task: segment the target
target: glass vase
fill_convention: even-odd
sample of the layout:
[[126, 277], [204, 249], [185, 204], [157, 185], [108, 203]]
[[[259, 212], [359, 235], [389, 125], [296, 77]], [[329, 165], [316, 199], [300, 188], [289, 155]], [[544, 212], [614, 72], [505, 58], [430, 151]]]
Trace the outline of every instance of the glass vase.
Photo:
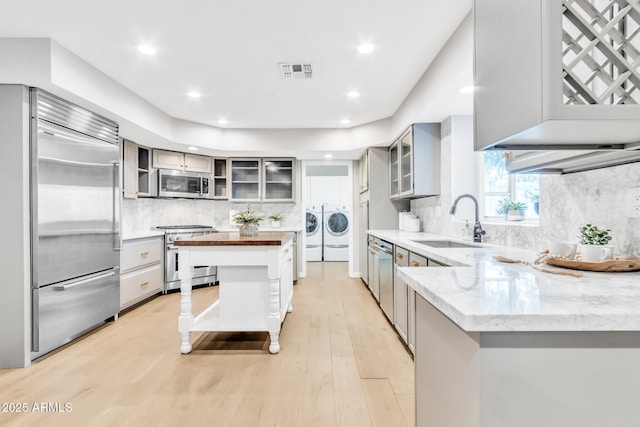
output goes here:
[[239, 232], [240, 236], [247, 237], [254, 237], [258, 235], [258, 225], [255, 223], [243, 223], [245, 224], [241, 224], [239, 228]]

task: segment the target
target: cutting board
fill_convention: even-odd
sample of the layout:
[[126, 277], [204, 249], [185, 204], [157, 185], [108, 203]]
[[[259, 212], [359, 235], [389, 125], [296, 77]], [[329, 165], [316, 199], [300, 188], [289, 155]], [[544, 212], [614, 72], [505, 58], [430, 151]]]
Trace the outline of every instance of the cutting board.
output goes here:
[[587, 262], [557, 258], [546, 258], [546, 263], [550, 265], [585, 271], [610, 272], [627, 272], [640, 270], [640, 258], [613, 259], [599, 262]]

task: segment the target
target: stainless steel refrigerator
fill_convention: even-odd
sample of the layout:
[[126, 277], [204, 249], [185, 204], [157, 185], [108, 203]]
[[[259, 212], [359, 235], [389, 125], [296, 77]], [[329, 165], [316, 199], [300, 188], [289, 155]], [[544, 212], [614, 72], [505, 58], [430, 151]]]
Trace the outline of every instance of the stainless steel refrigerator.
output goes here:
[[119, 310], [120, 205], [119, 182], [120, 153], [117, 124], [41, 90], [31, 88], [31, 199], [32, 231], [32, 359], [58, 347], [105, 321], [116, 317]]

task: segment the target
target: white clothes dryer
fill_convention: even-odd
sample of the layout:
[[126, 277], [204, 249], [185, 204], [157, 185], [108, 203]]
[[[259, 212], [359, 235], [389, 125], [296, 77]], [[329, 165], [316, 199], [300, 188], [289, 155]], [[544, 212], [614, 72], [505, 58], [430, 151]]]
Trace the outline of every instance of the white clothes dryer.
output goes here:
[[323, 206], [309, 206], [306, 210], [306, 261], [322, 261], [323, 251]]
[[349, 240], [350, 216], [346, 206], [338, 206], [324, 205], [324, 242], [323, 247], [324, 257], [324, 261], [349, 261]]

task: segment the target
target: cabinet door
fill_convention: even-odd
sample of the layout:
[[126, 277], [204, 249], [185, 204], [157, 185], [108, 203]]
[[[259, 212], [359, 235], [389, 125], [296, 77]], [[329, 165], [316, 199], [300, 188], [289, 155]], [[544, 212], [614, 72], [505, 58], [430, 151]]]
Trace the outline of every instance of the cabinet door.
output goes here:
[[125, 139], [123, 149], [123, 198], [137, 198], [138, 188], [138, 149], [137, 145]]
[[250, 202], [254, 202], [261, 201], [261, 178], [260, 167], [261, 163], [260, 159], [230, 159], [231, 177], [231, 201]]
[[415, 356], [416, 325], [416, 294], [414, 289], [408, 287], [407, 311], [408, 327], [407, 342], [409, 349]]
[[366, 150], [360, 159], [360, 193], [368, 191], [369, 185], [369, 155], [368, 150]]
[[272, 201], [285, 202], [294, 201], [295, 196], [294, 181], [295, 173], [294, 169], [295, 163], [295, 159], [263, 159], [263, 201]]
[[410, 127], [401, 137], [399, 143], [399, 149], [400, 177], [399, 175], [400, 183], [400, 195], [409, 195], [413, 193], [413, 150], [412, 127]]
[[400, 174], [399, 161], [399, 141], [395, 141], [391, 146], [389, 152], [389, 163], [390, 195], [392, 198], [400, 196], [400, 183], [399, 178]]
[[186, 153], [184, 155], [184, 170], [194, 172], [199, 172], [204, 173], [211, 174], [212, 168], [211, 157]]
[[184, 170], [184, 153], [175, 152], [171, 151], [159, 150], [153, 149], [153, 165], [155, 168], [177, 170]]
[[[398, 277], [398, 276], [394, 270], [394, 321], [395, 327], [403, 341], [406, 343], [408, 342], [408, 287], [406, 283]], [[394, 269], [398, 268], [398, 264], [394, 264]]]

